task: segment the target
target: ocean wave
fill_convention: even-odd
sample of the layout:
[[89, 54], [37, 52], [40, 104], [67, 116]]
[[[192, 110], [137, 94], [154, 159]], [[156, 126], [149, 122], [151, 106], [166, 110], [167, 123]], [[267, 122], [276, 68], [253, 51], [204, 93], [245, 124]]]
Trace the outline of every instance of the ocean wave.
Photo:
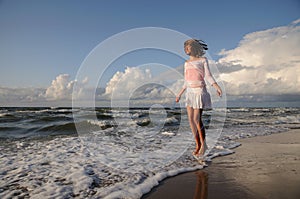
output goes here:
[[151, 122], [150, 118], [143, 118], [145, 119], [135, 120], [137, 125], [142, 126], [148, 126]]
[[69, 117], [65, 115], [60, 115], [58, 116], [45, 116], [37, 118], [34, 118], [28, 121], [29, 122], [33, 124], [40, 124], [42, 125], [49, 124], [49, 122], [52, 123], [58, 122], [73, 121], [73, 118]]
[[6, 116], [8, 114], [6, 113], [2, 113], [4, 112], [0, 113], [0, 117]]
[[15, 114], [7, 113], [3, 113], [1, 117], [0, 118], [0, 122], [3, 123], [14, 123], [22, 121], [24, 118], [16, 115]]
[[59, 132], [74, 133], [76, 132], [76, 128], [74, 122], [71, 122], [63, 124], [55, 125], [44, 126], [38, 129], [37, 131], [42, 132], [54, 132], [52, 133]]
[[170, 125], [174, 125], [179, 123], [179, 120], [175, 118], [177, 117], [169, 117], [171, 118], [166, 118], [165, 120], [165, 124]]
[[108, 128], [116, 127], [116, 124], [114, 120], [87, 120], [87, 123], [98, 126], [102, 129], [100, 130], [104, 130]]
[[5, 140], [18, 138], [23, 135], [24, 135], [24, 129], [23, 129], [19, 127], [8, 126], [4, 127], [0, 127], [0, 140]]

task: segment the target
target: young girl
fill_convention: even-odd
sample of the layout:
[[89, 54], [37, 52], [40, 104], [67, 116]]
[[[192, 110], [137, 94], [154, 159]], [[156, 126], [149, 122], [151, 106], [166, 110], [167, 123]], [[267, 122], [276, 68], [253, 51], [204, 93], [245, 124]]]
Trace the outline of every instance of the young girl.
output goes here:
[[192, 155], [204, 155], [205, 151], [207, 147], [205, 141], [205, 129], [202, 120], [202, 114], [204, 109], [211, 108], [211, 98], [209, 93], [207, 92], [205, 83], [204, 78], [216, 89], [218, 96], [222, 96], [222, 90], [216, 82], [211, 74], [209, 67], [207, 58], [204, 57], [205, 51], [209, 49], [203, 41], [195, 39], [189, 39], [184, 44], [184, 49], [186, 54], [189, 55], [189, 60], [186, 61], [184, 65], [184, 72], [185, 82], [183, 87], [179, 93], [176, 98], [176, 102], [179, 102], [182, 94], [186, 91], [186, 106], [190, 125], [196, 144], [196, 148]]

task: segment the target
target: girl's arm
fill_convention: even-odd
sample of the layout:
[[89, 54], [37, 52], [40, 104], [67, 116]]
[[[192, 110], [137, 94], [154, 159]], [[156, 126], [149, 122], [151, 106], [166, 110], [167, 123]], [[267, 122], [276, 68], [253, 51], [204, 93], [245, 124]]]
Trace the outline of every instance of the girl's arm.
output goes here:
[[204, 72], [205, 78], [210, 84], [211, 85], [215, 84], [216, 82], [213, 76], [212, 75], [210, 70], [209, 67], [208, 59], [205, 57], [204, 66]]
[[184, 86], [176, 97], [176, 102], [178, 103], [180, 101], [181, 95], [185, 92], [186, 88], [185, 86]]
[[219, 97], [223, 96], [222, 95], [222, 91], [220, 87], [217, 83], [213, 83], [213, 85], [212, 85], [216, 90]]
[[222, 91], [220, 87], [215, 80], [212, 75], [210, 71], [208, 61], [206, 57], [205, 60], [204, 67], [205, 73], [205, 77], [212, 86], [216, 89], [217, 93], [217, 94], [220, 98], [222, 95]]

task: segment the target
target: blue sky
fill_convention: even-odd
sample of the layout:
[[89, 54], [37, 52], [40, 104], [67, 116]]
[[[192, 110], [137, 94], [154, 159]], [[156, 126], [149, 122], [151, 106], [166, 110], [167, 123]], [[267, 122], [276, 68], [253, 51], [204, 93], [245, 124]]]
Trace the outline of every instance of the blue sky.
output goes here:
[[[69, 79], [74, 79], [82, 62], [89, 52], [101, 42], [113, 35], [133, 28], [146, 27], [162, 27], [172, 29], [190, 36], [203, 39], [209, 44], [209, 54], [216, 61], [220, 59], [219, 52], [236, 48], [245, 35], [256, 32], [287, 25], [300, 18], [300, 2], [296, 0], [254, 0], [250, 1], [238, 0], [219, 1], [215, 0], [209, 1], [161, 1], [157, 0], [147, 1], [124, 1], [120, 0], [102, 1], [93, 1], [59, 0], [40, 1], [2, 0], [0, 4], [0, 86], [11, 88], [27, 87], [40, 88], [47, 88], [55, 78], [61, 74], [69, 74]], [[171, 66], [177, 67], [180, 63], [169, 61]], [[125, 64], [132, 65], [136, 63], [127, 59]]]

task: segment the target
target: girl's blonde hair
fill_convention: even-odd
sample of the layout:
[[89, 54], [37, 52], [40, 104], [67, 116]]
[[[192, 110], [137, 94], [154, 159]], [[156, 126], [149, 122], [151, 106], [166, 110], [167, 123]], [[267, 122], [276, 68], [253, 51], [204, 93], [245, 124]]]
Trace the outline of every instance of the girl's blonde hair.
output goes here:
[[205, 44], [205, 42], [201, 40], [195, 39], [190, 39], [184, 42], [184, 48], [189, 45], [191, 46], [191, 55], [196, 57], [200, 57], [204, 55], [205, 54], [205, 50], [208, 50], [207, 44]]

